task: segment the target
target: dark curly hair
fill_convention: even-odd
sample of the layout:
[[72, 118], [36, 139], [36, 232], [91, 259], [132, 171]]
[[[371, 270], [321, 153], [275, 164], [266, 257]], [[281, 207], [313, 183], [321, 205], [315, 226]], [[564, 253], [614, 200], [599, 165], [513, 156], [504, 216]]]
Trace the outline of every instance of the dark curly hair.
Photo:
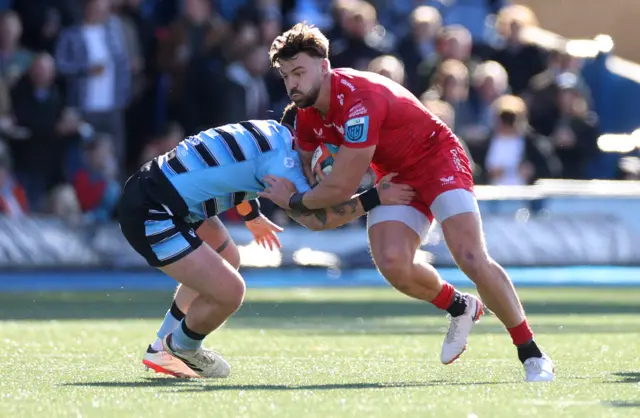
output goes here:
[[288, 60], [303, 52], [315, 57], [322, 58], [328, 58], [329, 48], [329, 42], [325, 35], [317, 28], [303, 23], [298, 23], [289, 30], [276, 38], [271, 45], [269, 53], [271, 63], [273, 67], [277, 68], [279, 60]]

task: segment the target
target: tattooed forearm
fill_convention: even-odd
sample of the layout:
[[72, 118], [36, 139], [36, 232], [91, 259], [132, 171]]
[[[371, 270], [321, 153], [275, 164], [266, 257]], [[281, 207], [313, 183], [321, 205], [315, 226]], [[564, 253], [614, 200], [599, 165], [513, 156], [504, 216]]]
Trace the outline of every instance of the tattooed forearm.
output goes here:
[[345, 202], [333, 206], [328, 209], [321, 209], [305, 211], [287, 210], [286, 214], [301, 225], [312, 230], [323, 230], [336, 228], [356, 219], [365, 213], [357, 197]]
[[358, 205], [358, 198], [354, 198], [350, 200], [333, 206], [331, 208], [334, 213], [341, 216], [349, 214], [352, 215], [356, 213]]
[[293, 219], [297, 222], [312, 229], [317, 229], [310, 226], [308, 222], [314, 222], [315, 224], [319, 224], [319, 229], [325, 226], [327, 222], [327, 211], [324, 209], [319, 209], [315, 210], [304, 211], [292, 210], [288, 210], [286, 211], [289, 217]]

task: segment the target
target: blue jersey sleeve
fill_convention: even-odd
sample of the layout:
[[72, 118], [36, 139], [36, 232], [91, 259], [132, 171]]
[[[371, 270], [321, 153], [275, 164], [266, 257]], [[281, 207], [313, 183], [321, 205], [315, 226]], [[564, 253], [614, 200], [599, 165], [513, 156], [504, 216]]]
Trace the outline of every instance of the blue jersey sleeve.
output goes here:
[[301, 162], [297, 152], [292, 150], [288, 152], [280, 152], [276, 153], [270, 158], [266, 167], [265, 166], [263, 171], [265, 175], [270, 174], [279, 177], [285, 178], [292, 182], [297, 188], [298, 192], [303, 193], [309, 191], [311, 188], [303, 172]]

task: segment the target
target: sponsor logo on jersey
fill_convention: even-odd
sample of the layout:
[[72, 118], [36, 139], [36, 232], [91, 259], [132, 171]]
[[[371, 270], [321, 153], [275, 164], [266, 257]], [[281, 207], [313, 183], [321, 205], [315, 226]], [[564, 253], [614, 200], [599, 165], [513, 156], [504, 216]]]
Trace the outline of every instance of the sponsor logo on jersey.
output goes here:
[[289, 157], [286, 157], [284, 160], [284, 166], [287, 168], [292, 168], [295, 166], [295, 162], [293, 158]]
[[350, 89], [350, 91], [354, 92], [356, 89], [350, 82], [345, 79], [341, 79], [340, 83], [346, 86]]
[[450, 176], [441, 178], [440, 179], [442, 186], [453, 184], [455, 183], [455, 181], [454, 176]]
[[322, 128], [318, 129], [316, 129], [314, 128], [313, 130], [316, 136], [319, 136], [317, 137], [322, 138], [323, 136], [323, 130]]
[[368, 113], [368, 112], [367, 108], [361, 103], [355, 104], [357, 105], [352, 106], [348, 113], [348, 118], [355, 118], [353, 117], [364, 115]]
[[344, 96], [343, 94], [339, 94], [338, 93], [337, 98], [341, 106], [345, 105], [344, 104]]
[[359, 143], [366, 142], [367, 138], [369, 123], [369, 116], [360, 117], [349, 119], [345, 124], [345, 140], [350, 143]]
[[456, 149], [451, 149], [450, 152], [452, 156], [452, 160], [457, 171], [464, 171], [463, 167], [462, 162]]

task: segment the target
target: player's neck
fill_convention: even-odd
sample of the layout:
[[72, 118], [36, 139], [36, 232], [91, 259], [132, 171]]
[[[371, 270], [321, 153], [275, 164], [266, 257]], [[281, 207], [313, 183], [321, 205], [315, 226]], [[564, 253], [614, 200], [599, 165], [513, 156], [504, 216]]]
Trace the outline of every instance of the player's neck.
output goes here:
[[332, 76], [332, 72], [330, 71], [323, 81], [320, 89], [320, 93], [314, 107], [322, 116], [326, 116], [329, 113], [331, 100], [331, 90]]

